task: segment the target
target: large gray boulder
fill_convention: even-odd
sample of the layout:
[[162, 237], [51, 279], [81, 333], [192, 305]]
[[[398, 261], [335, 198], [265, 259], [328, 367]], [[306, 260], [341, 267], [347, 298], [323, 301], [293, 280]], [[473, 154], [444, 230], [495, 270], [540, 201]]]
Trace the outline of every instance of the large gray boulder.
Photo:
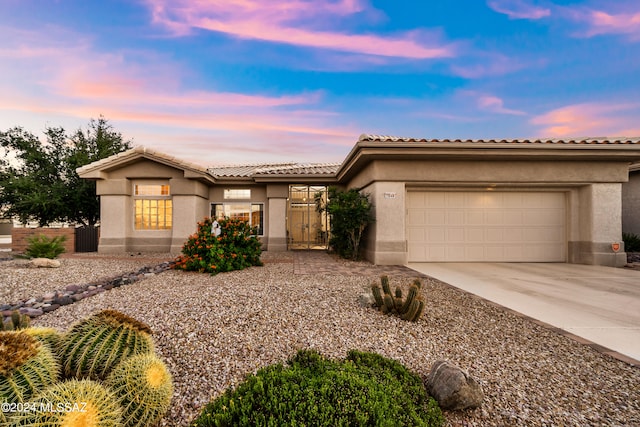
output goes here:
[[479, 383], [465, 371], [450, 362], [444, 360], [440, 360], [435, 362], [431, 369], [426, 382], [426, 386], [429, 393], [433, 398], [437, 400], [442, 409], [453, 410], [459, 410], [479, 407], [482, 403], [484, 396], [483, 391]]

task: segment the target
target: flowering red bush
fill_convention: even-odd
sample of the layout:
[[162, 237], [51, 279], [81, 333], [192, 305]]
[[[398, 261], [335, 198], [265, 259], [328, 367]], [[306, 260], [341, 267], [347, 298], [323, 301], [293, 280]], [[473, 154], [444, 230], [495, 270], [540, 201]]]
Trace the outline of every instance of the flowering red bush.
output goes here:
[[260, 256], [261, 252], [261, 243], [257, 236], [257, 227], [252, 227], [246, 222], [241, 220], [225, 218], [218, 221], [221, 228], [220, 235], [216, 236], [212, 231], [213, 218], [207, 218], [199, 222], [197, 232], [189, 237], [182, 249], [182, 254], [177, 258], [173, 268], [188, 271], [207, 272], [213, 274], [243, 269], [252, 266], [261, 266]]

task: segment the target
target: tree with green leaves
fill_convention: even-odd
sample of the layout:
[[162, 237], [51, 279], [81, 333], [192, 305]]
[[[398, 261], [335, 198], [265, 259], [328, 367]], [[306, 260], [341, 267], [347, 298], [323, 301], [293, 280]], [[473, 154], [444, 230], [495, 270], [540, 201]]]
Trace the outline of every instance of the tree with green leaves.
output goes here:
[[317, 210], [321, 212], [326, 210], [330, 217], [331, 230], [330, 247], [343, 258], [357, 259], [360, 251], [360, 243], [367, 226], [373, 221], [372, 206], [368, 194], [364, 194], [356, 189], [352, 189], [345, 191], [340, 190], [335, 187], [328, 188], [328, 200], [324, 205], [320, 196], [316, 196], [316, 204]]
[[125, 141], [120, 133], [115, 131], [105, 118], [101, 116], [98, 120], [91, 119], [86, 131], [79, 129], [69, 136], [62, 127], [47, 127], [44, 133], [45, 137], [43, 141], [31, 133], [19, 127], [12, 128], [5, 132], [0, 131], [0, 145], [5, 154], [0, 160], [0, 207], [4, 217], [17, 218], [22, 222], [35, 221], [42, 227], [54, 222], [69, 222], [93, 226], [99, 219], [100, 212], [99, 199], [96, 195], [96, 182], [81, 179], [76, 172], [77, 168], [131, 148], [131, 141]]

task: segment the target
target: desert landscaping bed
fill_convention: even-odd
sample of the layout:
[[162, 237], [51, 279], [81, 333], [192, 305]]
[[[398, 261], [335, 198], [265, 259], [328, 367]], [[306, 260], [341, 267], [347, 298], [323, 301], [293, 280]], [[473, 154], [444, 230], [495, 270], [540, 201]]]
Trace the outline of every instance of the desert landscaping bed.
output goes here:
[[[215, 276], [177, 271], [167, 271], [60, 308], [35, 319], [34, 324], [65, 329], [75, 321], [101, 309], [116, 309], [148, 324], [153, 330], [158, 352], [167, 363], [174, 377], [175, 392], [170, 410], [160, 424], [164, 426], [186, 426], [210, 399], [241, 380], [243, 376], [269, 364], [284, 361], [301, 348], [313, 348], [330, 357], [343, 358], [349, 349], [372, 351], [397, 360], [424, 378], [435, 360], [447, 359], [464, 368], [481, 383], [486, 394], [482, 408], [460, 412], [445, 412], [449, 424], [486, 426], [523, 425], [640, 425], [640, 370], [476, 298], [431, 279], [425, 279], [423, 291], [428, 304], [425, 315], [415, 324], [358, 305], [358, 298], [369, 286], [373, 277], [353, 274], [294, 274], [293, 257], [264, 253], [265, 266]], [[112, 257], [64, 258], [60, 269], [28, 269], [17, 260], [0, 262], [0, 303], [11, 302], [8, 298], [28, 298], [72, 284], [79, 284], [152, 265], [155, 259], [138, 256]], [[391, 275], [392, 283], [407, 283], [408, 278]]]

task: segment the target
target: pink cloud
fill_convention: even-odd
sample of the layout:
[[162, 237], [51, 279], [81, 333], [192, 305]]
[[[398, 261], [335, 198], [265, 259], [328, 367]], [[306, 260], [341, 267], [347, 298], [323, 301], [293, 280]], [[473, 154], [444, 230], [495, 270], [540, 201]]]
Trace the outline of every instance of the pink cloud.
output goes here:
[[490, 8], [499, 13], [505, 14], [511, 19], [522, 19], [537, 20], [551, 15], [551, 9], [540, 7], [533, 5], [526, 1], [522, 0], [490, 0], [487, 4]]
[[[87, 120], [101, 114], [118, 124], [118, 129], [137, 144], [147, 145], [180, 156], [190, 156], [183, 151], [189, 135], [201, 133], [208, 142], [204, 152], [226, 140], [241, 151], [250, 145], [275, 157], [288, 155], [280, 142], [298, 140], [299, 152], [305, 153], [309, 145], [322, 141], [323, 146], [333, 146], [340, 150], [352, 146], [360, 130], [343, 124], [335, 112], [322, 107], [323, 93], [319, 91], [288, 94], [236, 93], [224, 91], [183, 89], [182, 81], [189, 73], [167, 59], [143, 51], [111, 53], [97, 53], [86, 42], [76, 43], [78, 36], [58, 37], [54, 43], [48, 40], [49, 35], [38, 38], [36, 33], [26, 33], [21, 30], [13, 33], [5, 28], [0, 34], [6, 42], [4, 50], [0, 50], [0, 94], [0, 130], [25, 123], [15, 121], [15, 117], [26, 117], [33, 125], [32, 130], [37, 133], [44, 125], [63, 126], [70, 130], [86, 125]], [[30, 50], [28, 55], [15, 55], [20, 39], [16, 34], [30, 37], [30, 43], [41, 47]], [[326, 150], [325, 156], [332, 156], [332, 150]], [[160, 148], [157, 141], [167, 141]]]
[[500, 98], [495, 96], [489, 95], [484, 95], [479, 97], [477, 101], [477, 105], [479, 109], [495, 113], [511, 115], [526, 115], [526, 113], [518, 110], [510, 109], [504, 107], [504, 101]]
[[629, 136], [628, 132], [633, 131], [633, 127], [636, 126], [637, 118], [640, 108], [640, 104], [611, 104], [583, 103], [562, 107], [537, 116], [531, 119], [530, 123], [539, 126], [538, 134], [542, 137], [583, 137], [606, 136], [617, 136], [624, 135]]
[[451, 65], [451, 71], [456, 75], [468, 79], [478, 79], [487, 77], [505, 75], [519, 70], [524, 68], [524, 64], [505, 55], [492, 53], [478, 52], [474, 55], [479, 62], [462, 65]]
[[612, 14], [602, 11], [595, 10], [585, 13], [583, 19], [589, 26], [586, 33], [587, 36], [592, 36], [606, 34], [614, 34], [627, 35], [633, 40], [640, 40], [640, 6], [634, 11], [630, 11], [626, 13]]
[[434, 36], [422, 30], [414, 30], [391, 36], [385, 36], [374, 34], [355, 34], [334, 29], [336, 20], [371, 10], [365, 2], [354, 0], [331, 1], [327, 0], [304, 1], [300, 0], [275, 0], [267, 2], [260, 0], [214, 0], [207, 2], [156, 0], [148, 0], [152, 13], [154, 22], [164, 26], [176, 35], [185, 35], [195, 28], [224, 33], [238, 38], [259, 40], [305, 47], [386, 57], [420, 59], [455, 57], [455, 48], [453, 44], [439, 43]]

